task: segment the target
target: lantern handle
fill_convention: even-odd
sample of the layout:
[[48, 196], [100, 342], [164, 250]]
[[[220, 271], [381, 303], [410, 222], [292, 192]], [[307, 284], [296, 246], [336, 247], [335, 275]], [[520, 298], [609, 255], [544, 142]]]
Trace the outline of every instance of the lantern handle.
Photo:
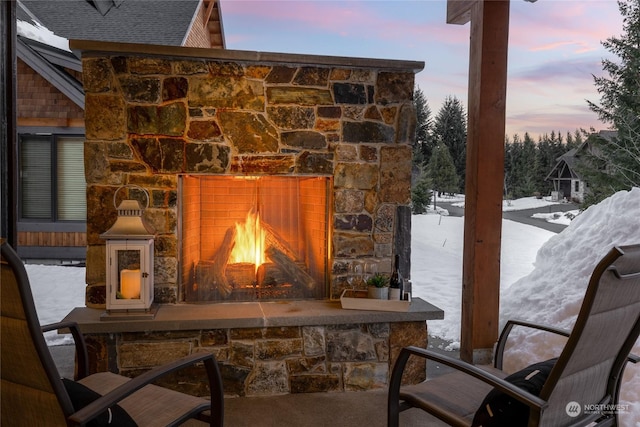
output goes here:
[[150, 198], [147, 190], [137, 185], [133, 184], [128, 184], [119, 187], [114, 194], [113, 199], [113, 204], [115, 209], [117, 210], [118, 208], [116, 204], [116, 200], [118, 192], [122, 189], [125, 188], [137, 188], [141, 190], [145, 194], [146, 198], [146, 205], [144, 209], [142, 210], [146, 210], [149, 206]]

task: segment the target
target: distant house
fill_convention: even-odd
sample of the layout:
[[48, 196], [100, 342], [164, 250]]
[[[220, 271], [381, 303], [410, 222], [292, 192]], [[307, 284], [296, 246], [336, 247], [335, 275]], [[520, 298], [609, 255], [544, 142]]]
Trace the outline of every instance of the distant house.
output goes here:
[[[582, 203], [588, 190], [588, 184], [580, 174], [577, 167], [582, 157], [591, 152], [594, 148], [590, 141], [591, 137], [578, 147], [569, 151], [556, 159], [557, 163], [545, 179], [553, 183], [552, 199], [555, 201], [567, 200]], [[612, 131], [601, 131], [592, 136], [608, 139], [616, 134]]]
[[582, 179], [576, 168], [578, 153], [584, 144], [579, 147], [572, 149], [555, 160], [558, 161], [553, 169], [545, 179], [552, 181], [553, 185], [552, 197], [553, 201], [558, 201], [565, 200], [574, 201], [581, 203], [583, 199], [586, 184]]
[[80, 59], [57, 42], [78, 39], [211, 48], [225, 48], [225, 44], [218, 0], [145, 1], [133, 0], [18, 0], [16, 11], [18, 34], [16, 43], [17, 59], [17, 94], [18, 188], [14, 189], [18, 202], [17, 240], [18, 252], [23, 259], [81, 260], [86, 256], [86, 187], [84, 179], [84, 93], [82, 85], [82, 69]]

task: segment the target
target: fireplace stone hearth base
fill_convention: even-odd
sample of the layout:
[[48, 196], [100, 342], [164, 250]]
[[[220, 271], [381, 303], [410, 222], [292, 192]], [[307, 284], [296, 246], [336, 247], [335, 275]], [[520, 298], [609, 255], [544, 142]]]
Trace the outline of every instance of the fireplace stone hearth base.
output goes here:
[[[220, 364], [223, 376], [225, 394], [229, 396], [249, 396], [328, 391], [361, 391], [386, 387], [392, 366], [401, 348], [410, 344], [427, 348], [427, 320], [443, 319], [444, 311], [418, 298], [413, 300], [409, 312], [343, 310], [338, 302], [315, 301], [262, 302], [189, 305], [162, 305], [154, 319], [147, 321], [101, 321], [102, 310], [76, 307], [64, 320], [78, 322], [89, 346], [90, 372], [109, 371], [131, 376], [176, 358], [203, 351], [212, 352]], [[206, 382], [199, 371], [182, 371], [166, 379], [166, 385], [196, 395], [207, 395]], [[408, 384], [425, 380], [425, 362], [416, 360], [407, 368], [404, 379]]]

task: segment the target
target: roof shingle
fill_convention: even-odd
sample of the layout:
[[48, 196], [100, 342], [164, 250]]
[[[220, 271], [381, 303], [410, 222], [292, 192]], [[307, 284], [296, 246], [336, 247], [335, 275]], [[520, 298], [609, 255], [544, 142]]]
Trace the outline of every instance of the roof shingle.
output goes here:
[[17, 19], [30, 20], [27, 12], [36, 17], [47, 28], [59, 36], [69, 39], [76, 39], [181, 46], [188, 32], [199, 5], [199, 0], [123, 0], [113, 1], [113, 5], [107, 9], [102, 1], [100, 11], [89, 0], [21, 0], [22, 6], [27, 8], [21, 12], [18, 6]]

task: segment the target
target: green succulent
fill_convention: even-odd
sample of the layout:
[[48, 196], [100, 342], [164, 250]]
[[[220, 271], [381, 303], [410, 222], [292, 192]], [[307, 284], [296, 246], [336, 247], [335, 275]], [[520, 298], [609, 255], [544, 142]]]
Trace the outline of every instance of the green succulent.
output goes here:
[[368, 278], [366, 282], [368, 286], [373, 286], [375, 287], [380, 288], [388, 286], [389, 281], [388, 277], [384, 275], [379, 273], [375, 273], [372, 277]]

